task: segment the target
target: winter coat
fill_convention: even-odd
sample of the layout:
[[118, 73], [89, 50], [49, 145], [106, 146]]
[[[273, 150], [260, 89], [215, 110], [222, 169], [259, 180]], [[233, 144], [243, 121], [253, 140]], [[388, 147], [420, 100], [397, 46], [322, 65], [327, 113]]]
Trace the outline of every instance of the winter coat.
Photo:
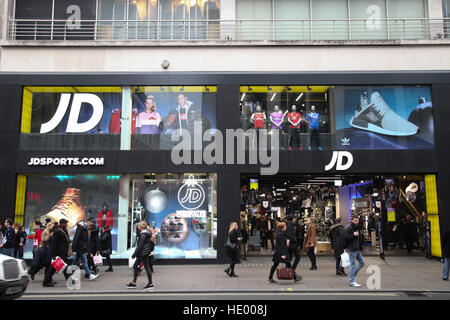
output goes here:
[[[106, 209], [106, 216], [105, 223], [103, 220], [103, 210], [102, 210], [98, 212], [97, 223], [99, 227], [100, 228], [108, 226], [109, 227], [112, 229], [113, 227], [113, 216], [112, 211], [108, 209], [107, 211]], [[104, 223], [104, 225], [102, 224]]]
[[295, 228], [294, 224], [290, 221], [289, 220], [286, 224], [287, 229], [286, 230], [286, 236], [289, 241], [289, 248], [297, 248], [298, 246], [298, 240], [295, 234]]
[[335, 224], [330, 227], [329, 238], [330, 236], [330, 238], [334, 253], [336, 259], [338, 259], [342, 253], [343, 253], [345, 248], [343, 247], [341, 243], [341, 239], [343, 238], [345, 232], [345, 228], [343, 224]]
[[24, 247], [25, 246], [27, 238], [27, 234], [25, 232], [19, 231], [18, 231], [15, 236], [15, 247], [18, 248], [20, 247], [20, 243], [22, 243]]
[[15, 231], [13, 227], [9, 226], [6, 230], [4, 236], [6, 239], [6, 241], [3, 247], [4, 248], [15, 248], [15, 243], [16, 235]]
[[238, 241], [239, 243], [238, 239], [240, 235], [238, 230], [231, 230], [233, 231], [229, 232], [228, 236], [230, 240], [230, 243], [235, 244], [235, 248], [231, 248], [227, 247], [227, 256], [228, 256], [234, 259], [237, 256], [239, 248]]
[[[344, 240], [347, 245], [346, 248], [350, 251], [362, 251], [363, 245], [363, 238], [361, 234], [361, 229], [360, 231], [359, 225], [354, 225], [352, 222], [345, 231], [344, 236]], [[356, 237], [353, 233], [357, 231], [360, 234]]]
[[88, 231], [86, 227], [82, 224], [78, 224], [76, 230], [75, 235], [73, 239], [72, 246], [72, 251], [78, 253], [87, 253], [88, 251]]
[[133, 258], [150, 255], [154, 248], [154, 244], [152, 240], [151, 239], [152, 235], [149, 231], [145, 230], [144, 230], [139, 234], [135, 251], [132, 256]]
[[445, 258], [449, 258], [450, 260], [450, 229], [443, 234], [442, 243], [442, 256]]
[[49, 247], [51, 247], [51, 255], [53, 258], [57, 256], [59, 256], [62, 258], [67, 258], [68, 254], [69, 244], [69, 238], [66, 230], [62, 229], [63, 228], [58, 228], [58, 229], [54, 231]]
[[[109, 230], [105, 230], [101, 233], [99, 241], [100, 251], [102, 255], [107, 255], [112, 253], [112, 240], [111, 231]], [[109, 254], [108, 252], [109, 250]]]
[[316, 247], [317, 245], [316, 227], [314, 223], [312, 223], [308, 226], [307, 227], [306, 236], [304, 240], [304, 246], [305, 248], [309, 248]]
[[99, 232], [98, 228], [93, 228], [95, 229], [90, 230], [90, 237], [88, 231], [88, 249], [87, 253], [95, 255], [98, 252], [100, 251], [100, 242], [98, 234]]
[[[276, 263], [280, 263], [284, 261], [289, 261], [290, 259], [288, 251], [287, 240], [286, 232], [284, 231], [279, 230], [276, 235], [276, 241], [274, 253], [273, 258], [272, 260]], [[286, 260], [282, 260], [282, 256], [286, 256]]]

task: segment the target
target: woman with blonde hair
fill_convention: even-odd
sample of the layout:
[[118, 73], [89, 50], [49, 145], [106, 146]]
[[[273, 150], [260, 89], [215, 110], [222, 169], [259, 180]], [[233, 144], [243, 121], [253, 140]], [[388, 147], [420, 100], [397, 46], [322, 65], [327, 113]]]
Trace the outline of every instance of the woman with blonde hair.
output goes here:
[[235, 274], [234, 270], [235, 264], [238, 263], [239, 251], [238, 252], [239, 248], [238, 242], [243, 239], [241, 238], [238, 230], [239, 226], [237, 222], [231, 222], [229, 230], [227, 242], [225, 246], [227, 250], [227, 254], [231, 259], [232, 260], [230, 265], [224, 270], [226, 274], [230, 277], [239, 277]]
[[146, 291], [155, 289], [152, 282], [152, 275], [151, 270], [149, 264], [149, 256], [153, 249], [153, 243], [151, 239], [152, 235], [148, 230], [148, 223], [145, 221], [140, 221], [137, 226], [140, 233], [139, 234], [135, 251], [131, 257], [136, 259], [133, 266], [134, 275], [133, 273], [133, 281], [127, 284], [127, 288], [132, 289], [136, 288], [136, 282], [139, 272], [139, 265], [142, 261], [144, 267], [147, 274], [148, 282], [144, 289]]

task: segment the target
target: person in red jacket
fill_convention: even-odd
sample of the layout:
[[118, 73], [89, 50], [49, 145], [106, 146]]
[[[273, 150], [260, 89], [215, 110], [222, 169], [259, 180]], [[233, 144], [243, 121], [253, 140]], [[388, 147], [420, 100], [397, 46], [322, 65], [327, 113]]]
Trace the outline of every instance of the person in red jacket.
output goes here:
[[41, 243], [41, 238], [43, 230], [42, 226], [42, 222], [40, 220], [36, 220], [34, 223], [34, 235], [33, 232], [29, 232], [31, 233], [28, 237], [29, 239], [33, 239], [33, 258], [34, 256], [36, 251], [40, 245]]
[[103, 231], [104, 228], [108, 226], [111, 230], [113, 227], [113, 216], [112, 211], [108, 209], [108, 206], [106, 202], [104, 204], [103, 202], [102, 210], [98, 212], [98, 220], [97, 218], [98, 227]]

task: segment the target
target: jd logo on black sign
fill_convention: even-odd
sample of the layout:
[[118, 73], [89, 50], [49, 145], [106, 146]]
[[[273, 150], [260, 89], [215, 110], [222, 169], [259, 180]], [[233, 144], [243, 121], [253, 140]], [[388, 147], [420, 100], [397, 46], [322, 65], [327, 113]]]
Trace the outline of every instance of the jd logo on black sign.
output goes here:
[[[94, 94], [86, 93], [74, 93], [70, 111], [70, 112], [67, 124], [66, 133], [80, 133], [87, 132], [96, 127], [102, 118], [104, 110], [102, 100]], [[41, 125], [40, 132], [41, 134], [50, 132], [58, 126], [64, 117], [70, 104], [71, 93], [62, 93], [57, 109], [53, 117], [48, 122]], [[91, 105], [93, 109], [92, 115], [90, 119], [82, 123], [78, 122], [81, 109], [83, 102]]]
[[[352, 166], [353, 162], [353, 156], [350, 152], [346, 151], [334, 151], [332, 157], [332, 158], [329, 164], [325, 166], [325, 171], [329, 171], [330, 170], [335, 166], [337, 171], [343, 171], [347, 170]], [[346, 162], [345, 164], [343, 163], [344, 159], [345, 158], [346, 158]]]

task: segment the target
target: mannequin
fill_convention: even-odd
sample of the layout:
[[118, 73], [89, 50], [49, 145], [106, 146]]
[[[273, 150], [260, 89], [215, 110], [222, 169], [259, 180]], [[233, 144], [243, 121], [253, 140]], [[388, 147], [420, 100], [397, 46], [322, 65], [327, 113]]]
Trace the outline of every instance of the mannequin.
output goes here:
[[112, 211], [108, 209], [108, 205], [105, 201], [102, 206], [102, 211], [101, 209], [98, 213], [98, 217], [97, 221], [99, 229], [102, 231], [107, 225], [112, 230], [114, 224], [113, 221], [113, 216]]
[[278, 149], [280, 149], [281, 145], [282, 123], [283, 125], [284, 121], [284, 118], [287, 111], [283, 114], [278, 105], [275, 105], [274, 110], [275, 111], [270, 114], [270, 120], [272, 128], [272, 131], [277, 130], [279, 134], [278, 137]]
[[306, 119], [309, 125], [310, 133], [310, 145], [309, 149], [312, 146], [319, 149], [319, 150], [323, 150], [322, 149], [320, 145], [320, 114], [316, 112], [316, 109], [314, 105], [311, 106], [311, 111], [307, 114]]
[[292, 150], [293, 145], [295, 140], [296, 146], [299, 150], [303, 150], [302, 149], [300, 141], [300, 129], [301, 115], [297, 110], [295, 105], [293, 105], [291, 110], [293, 111], [289, 113], [288, 112], [287, 119], [289, 123], [289, 150]]
[[[250, 120], [254, 127], [256, 132], [256, 137], [258, 137], [259, 139], [260, 134], [260, 130], [264, 129], [267, 120], [264, 111], [263, 113], [259, 104], [256, 108], [256, 112], [253, 113], [250, 119]], [[257, 139], [254, 139], [254, 147], [256, 148]]]

